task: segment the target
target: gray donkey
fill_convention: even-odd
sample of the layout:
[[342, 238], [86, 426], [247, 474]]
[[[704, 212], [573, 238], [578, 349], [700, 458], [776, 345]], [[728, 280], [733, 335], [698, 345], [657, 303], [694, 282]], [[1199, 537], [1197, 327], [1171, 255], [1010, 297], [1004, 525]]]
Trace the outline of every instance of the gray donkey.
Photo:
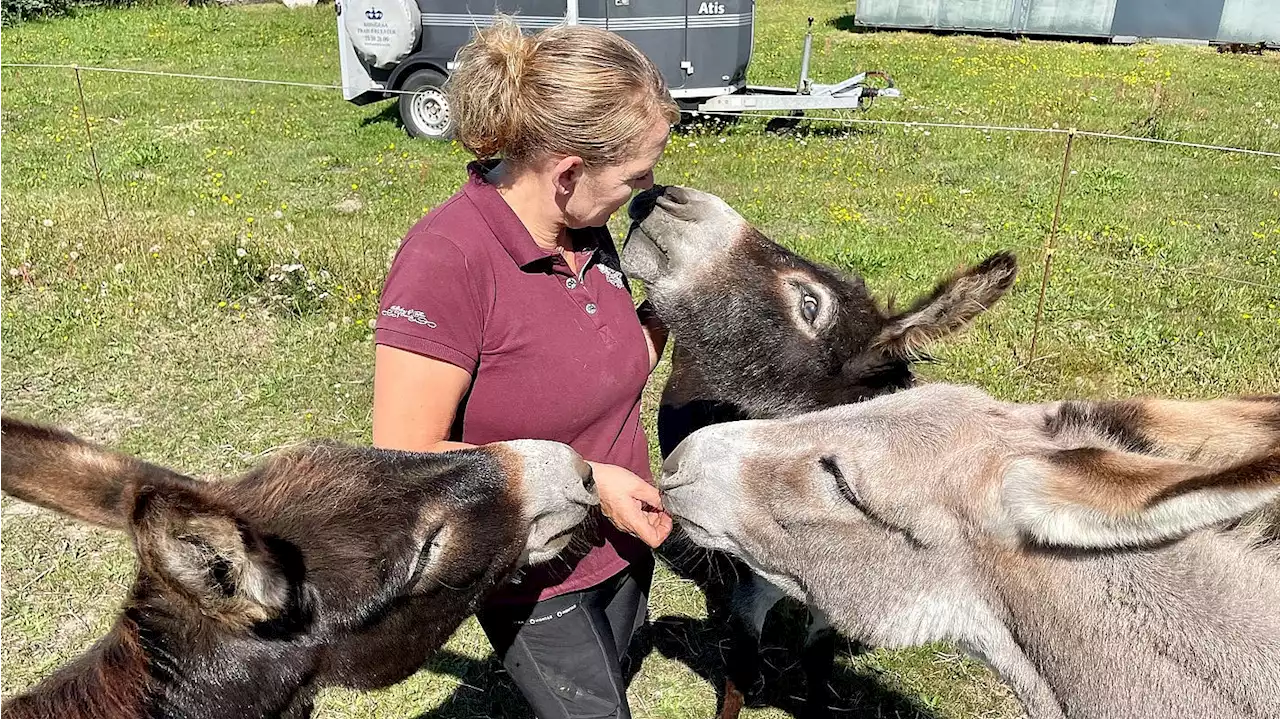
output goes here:
[[1020, 405], [1001, 402], [973, 388], [928, 385], [855, 404], [785, 419], [740, 421], [710, 426], [689, 436], [665, 462], [664, 503], [696, 543], [740, 557], [762, 575], [821, 609], [841, 633], [871, 644], [893, 648], [950, 639], [991, 666], [1011, 685], [1033, 719], [1218, 719], [1280, 717], [1280, 396], [1179, 402], [1148, 399]]

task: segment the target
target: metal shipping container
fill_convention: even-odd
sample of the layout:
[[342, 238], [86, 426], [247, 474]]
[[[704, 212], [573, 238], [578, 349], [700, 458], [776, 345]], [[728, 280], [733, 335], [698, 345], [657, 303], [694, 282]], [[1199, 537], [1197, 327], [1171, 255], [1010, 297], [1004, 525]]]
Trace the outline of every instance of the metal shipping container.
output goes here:
[[858, 0], [853, 24], [864, 28], [962, 31], [1025, 35], [1075, 36], [1131, 43], [1139, 39], [1280, 45], [1280, 0]]

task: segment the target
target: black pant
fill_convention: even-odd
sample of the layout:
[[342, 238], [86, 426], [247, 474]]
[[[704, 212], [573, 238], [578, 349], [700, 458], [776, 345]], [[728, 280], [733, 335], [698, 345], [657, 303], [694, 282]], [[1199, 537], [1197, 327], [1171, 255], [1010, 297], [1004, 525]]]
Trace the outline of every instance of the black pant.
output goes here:
[[646, 622], [647, 600], [653, 572], [652, 561], [633, 566], [596, 586], [529, 605], [491, 606], [479, 613], [479, 621], [504, 666], [539, 719], [631, 718], [625, 687], [626, 653], [635, 632]]

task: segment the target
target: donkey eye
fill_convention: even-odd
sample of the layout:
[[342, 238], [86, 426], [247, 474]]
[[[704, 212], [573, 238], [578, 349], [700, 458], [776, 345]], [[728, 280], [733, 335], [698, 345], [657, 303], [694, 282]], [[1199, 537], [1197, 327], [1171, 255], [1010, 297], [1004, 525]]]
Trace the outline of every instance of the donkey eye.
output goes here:
[[819, 461], [820, 467], [832, 477], [837, 489], [843, 498], [864, 514], [871, 514], [846, 480], [835, 458], [831, 456], [824, 456]]
[[807, 293], [802, 296], [802, 304], [801, 309], [802, 315], [806, 321], [812, 324], [816, 321], [819, 309], [819, 303], [817, 298], [813, 295]]

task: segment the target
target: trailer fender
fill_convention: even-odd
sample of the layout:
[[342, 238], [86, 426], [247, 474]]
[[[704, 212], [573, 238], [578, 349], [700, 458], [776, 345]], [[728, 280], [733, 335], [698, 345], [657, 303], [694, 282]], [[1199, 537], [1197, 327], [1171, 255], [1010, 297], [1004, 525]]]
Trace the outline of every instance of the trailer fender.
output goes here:
[[421, 69], [431, 69], [447, 77], [451, 74], [446, 69], [449, 61], [444, 59], [411, 56], [394, 67], [385, 82], [385, 88], [389, 90], [398, 90], [402, 87], [404, 80], [414, 72]]

